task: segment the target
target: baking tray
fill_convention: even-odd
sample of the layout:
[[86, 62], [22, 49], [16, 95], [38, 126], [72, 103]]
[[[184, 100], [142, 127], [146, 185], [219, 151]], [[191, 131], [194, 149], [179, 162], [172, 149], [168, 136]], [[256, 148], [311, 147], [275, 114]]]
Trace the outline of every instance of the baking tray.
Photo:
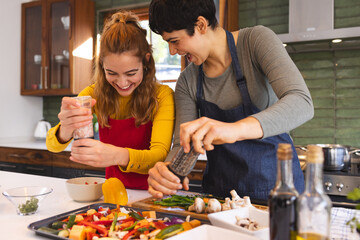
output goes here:
[[[37, 230], [41, 227], [50, 227], [51, 223], [62, 220], [69, 216], [69, 215], [83, 213], [90, 209], [98, 209], [100, 206], [104, 208], [110, 207], [108, 208], [112, 209], [116, 209], [116, 205], [115, 204], [105, 203], [95, 203], [97, 204], [92, 204], [87, 206], [63, 213], [41, 220], [32, 223], [28, 225], [28, 229], [33, 231], [37, 234], [51, 239], [56, 239], [67, 240], [70, 238], [66, 238], [58, 236], [57, 235]], [[162, 218], [169, 217], [167, 218], [176, 217], [185, 220], [186, 217], [177, 214], [161, 212], [156, 212], [157, 219], [158, 218]], [[148, 211], [149, 209], [125, 206], [119, 206], [124, 208], [129, 211], [129, 210], [140, 211]], [[210, 224], [210, 221], [202, 219], [197, 219], [203, 224]]]

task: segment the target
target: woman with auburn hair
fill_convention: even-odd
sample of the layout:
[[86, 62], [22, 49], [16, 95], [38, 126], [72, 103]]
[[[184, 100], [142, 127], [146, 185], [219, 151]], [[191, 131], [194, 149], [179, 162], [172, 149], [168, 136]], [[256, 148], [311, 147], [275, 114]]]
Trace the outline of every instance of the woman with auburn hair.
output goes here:
[[[170, 149], [175, 118], [173, 93], [172, 89], [157, 82], [155, 76], [155, 66], [151, 47], [146, 39], [146, 30], [140, 27], [137, 17], [130, 12], [121, 11], [114, 14], [105, 22], [100, 42], [100, 52], [95, 64], [93, 79], [95, 83], [81, 91], [79, 96], [89, 95], [93, 98], [91, 104], [93, 112], [97, 115], [99, 126], [99, 133], [100, 141], [92, 139], [80, 139], [73, 142], [71, 149], [71, 155], [70, 160], [95, 167], [106, 167], [106, 178], [115, 177], [119, 178], [127, 188], [142, 189], [148, 189], [147, 179], [149, 170], [159, 161], [164, 161]], [[75, 99], [68, 97], [63, 97], [60, 111], [58, 115], [60, 122], [48, 132], [46, 142], [48, 150], [54, 152], [59, 152], [64, 150], [72, 140], [74, 130], [87, 125], [92, 122], [92, 115], [90, 111], [79, 107]]]

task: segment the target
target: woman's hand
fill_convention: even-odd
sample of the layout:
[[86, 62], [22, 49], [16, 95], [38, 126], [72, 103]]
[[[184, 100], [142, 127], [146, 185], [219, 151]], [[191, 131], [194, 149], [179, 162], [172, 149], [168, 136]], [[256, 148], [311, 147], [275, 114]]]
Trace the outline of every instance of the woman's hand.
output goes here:
[[103, 143], [97, 140], [91, 139], [81, 139], [74, 141], [72, 145], [70, 160], [76, 162], [83, 164], [88, 165], [95, 167], [107, 167], [115, 165], [119, 165], [122, 167], [126, 168], [128, 164], [129, 160], [129, 153], [127, 149], [114, 146], [114, 145]]
[[[60, 142], [64, 143], [69, 141], [72, 137], [74, 130], [88, 125], [88, 124], [92, 123], [92, 119], [93, 117], [90, 109], [85, 108], [81, 108], [79, 103], [76, 99], [69, 97], [63, 97], [62, 100], [60, 113], [58, 115], [60, 122], [60, 127], [57, 133], [57, 137]], [[95, 105], [96, 100], [92, 99], [91, 103], [91, 107]]]
[[243, 140], [248, 139], [255, 139], [263, 137], [263, 132], [260, 124], [256, 118], [252, 117], [248, 117], [244, 119], [232, 123], [228, 123], [219, 121], [205, 117], [200, 118], [180, 125], [180, 145], [184, 147], [184, 152], [189, 152], [190, 148], [190, 142], [192, 142], [195, 150], [200, 153], [205, 154], [205, 150], [210, 151], [214, 149], [214, 145], [217, 145], [227, 143], [232, 143]]
[[187, 177], [184, 179], [183, 184], [180, 183], [180, 179], [171, 172], [169, 170], [167, 166], [171, 162], [157, 162], [154, 167], [149, 170], [149, 174], [148, 181], [149, 187], [148, 192], [153, 196], [157, 198], [162, 198], [164, 194], [168, 195], [169, 194], [176, 194], [177, 190], [184, 188], [186, 190], [190, 189], [188, 185], [189, 181]]

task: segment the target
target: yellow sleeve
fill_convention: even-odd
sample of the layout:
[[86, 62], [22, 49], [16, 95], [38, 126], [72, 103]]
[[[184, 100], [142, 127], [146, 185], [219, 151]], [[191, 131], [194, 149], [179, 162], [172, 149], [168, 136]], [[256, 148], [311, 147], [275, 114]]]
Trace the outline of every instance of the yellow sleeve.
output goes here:
[[[52, 128], [48, 131], [46, 139], [46, 143], [47, 149], [51, 152], [60, 152], [64, 150], [69, 144], [72, 140], [72, 139], [68, 141], [69, 142], [63, 144], [59, 142], [56, 136], [56, 134], [60, 126], [60, 123], [57, 124], [57, 125]], [[94, 97], [94, 84], [84, 89], [80, 92], [78, 96], [83, 96], [90, 95], [93, 99]]]
[[158, 109], [154, 116], [153, 124], [152, 128], [151, 139], [149, 150], [138, 150], [127, 148], [129, 152], [129, 161], [128, 165], [125, 169], [120, 166], [120, 170], [124, 172], [134, 172], [142, 174], [147, 174], [149, 169], [153, 167], [157, 161], [164, 161], [166, 157], [169, 152], [171, 145], [174, 127], [175, 113], [174, 98], [174, 94], [172, 89], [166, 85], [161, 85], [158, 90]]

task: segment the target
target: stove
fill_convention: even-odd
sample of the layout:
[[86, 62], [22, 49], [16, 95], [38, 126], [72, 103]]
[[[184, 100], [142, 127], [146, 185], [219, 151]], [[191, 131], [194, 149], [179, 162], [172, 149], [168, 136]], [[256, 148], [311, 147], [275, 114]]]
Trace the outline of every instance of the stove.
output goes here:
[[347, 194], [355, 188], [360, 188], [360, 158], [351, 158], [351, 163], [349, 168], [345, 170], [336, 171], [332, 171], [324, 170], [323, 175], [323, 179], [324, 189], [331, 199], [334, 205], [338, 206], [351, 207], [355, 207], [356, 203], [346, 198]]

